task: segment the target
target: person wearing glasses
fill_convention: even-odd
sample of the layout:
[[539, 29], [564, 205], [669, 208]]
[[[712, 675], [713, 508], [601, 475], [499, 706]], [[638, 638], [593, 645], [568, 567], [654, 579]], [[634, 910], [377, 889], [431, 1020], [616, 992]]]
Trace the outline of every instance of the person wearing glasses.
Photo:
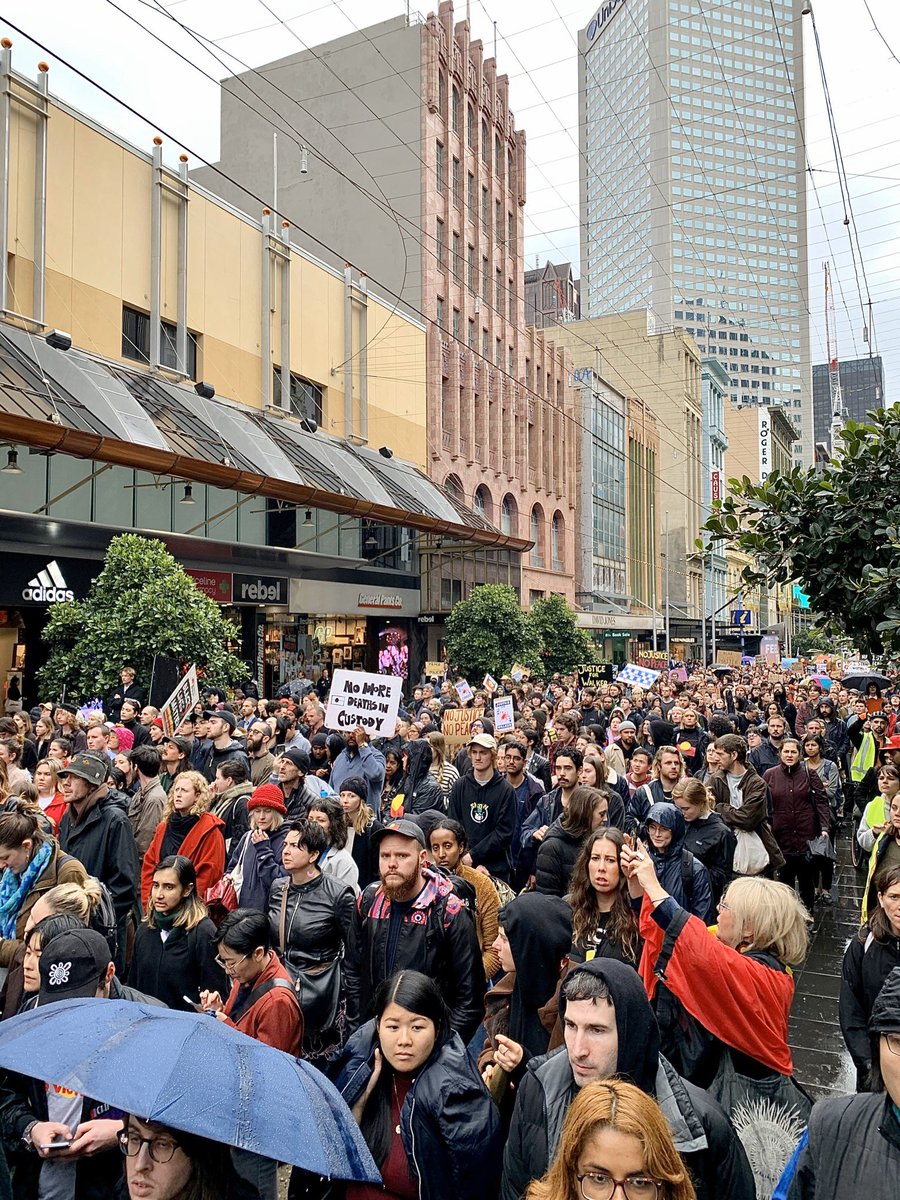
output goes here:
[[118, 1136], [119, 1149], [125, 1157], [125, 1176], [130, 1200], [223, 1200], [227, 1193], [228, 1165], [228, 1148], [215, 1142], [130, 1115]]
[[839, 1096], [818, 1102], [813, 1108], [799, 1154], [789, 1164], [779, 1184], [779, 1194], [790, 1200], [823, 1200], [830, 1197], [864, 1197], [868, 1200], [892, 1200], [897, 1194], [900, 1169], [900, 967], [893, 968], [875, 1002], [868, 1027], [873, 1049], [873, 1092], [852, 1096]]
[[676, 1148], [667, 1123], [657, 1103], [637, 1087], [620, 1079], [586, 1085], [571, 1105], [562, 1130], [559, 1152], [545, 1178], [531, 1184], [525, 1196], [529, 1200], [696, 1200], [697, 1193]]

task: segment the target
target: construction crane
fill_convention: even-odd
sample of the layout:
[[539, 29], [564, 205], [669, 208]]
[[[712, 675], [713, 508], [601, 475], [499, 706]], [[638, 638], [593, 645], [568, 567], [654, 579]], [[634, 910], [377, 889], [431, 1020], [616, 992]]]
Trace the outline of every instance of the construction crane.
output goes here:
[[837, 442], [844, 424], [844, 414], [840, 376], [835, 309], [830, 273], [830, 264], [826, 260], [823, 264], [824, 276], [826, 337], [826, 345], [831, 406], [831, 416], [830, 437], [832, 454], [837, 450]]

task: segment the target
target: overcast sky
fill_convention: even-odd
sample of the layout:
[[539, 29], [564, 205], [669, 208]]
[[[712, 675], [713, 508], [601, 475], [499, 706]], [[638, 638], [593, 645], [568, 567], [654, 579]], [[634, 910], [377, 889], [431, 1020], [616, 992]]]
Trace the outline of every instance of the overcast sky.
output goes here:
[[[145, 149], [155, 133], [164, 131], [177, 141], [166, 141], [166, 157], [173, 162], [182, 146], [192, 154], [192, 165], [217, 158], [219, 125], [218, 79], [248, 65], [257, 65], [406, 11], [401, 0], [155, 0], [0, 0], [0, 32], [14, 40], [13, 67], [33, 77], [38, 60], [50, 58], [51, 91]], [[900, 0], [867, 0], [883, 39], [876, 33], [863, 0], [815, 0], [815, 11], [863, 255], [862, 264], [873, 304], [876, 345], [884, 358], [888, 400], [900, 370]], [[470, 0], [473, 35], [484, 40], [486, 55], [493, 52], [495, 21], [499, 68], [510, 77], [510, 101], [518, 126], [526, 130], [528, 143], [527, 266], [537, 256], [579, 262], [576, 31], [588, 23], [596, 6], [564, 0]], [[809, 240], [812, 361], [825, 361], [822, 261], [830, 257], [838, 291], [839, 352], [843, 359], [866, 355], [863, 321], [808, 18], [805, 23], [807, 128], [806, 138], [824, 220], [811, 187]], [[55, 61], [56, 54], [151, 120], [146, 124]], [[175, 24], [174, 17], [210, 43], [208, 51]], [[11, 22], [48, 48], [49, 55], [11, 28]], [[465, 16], [466, 2], [457, 0], [457, 17]]]

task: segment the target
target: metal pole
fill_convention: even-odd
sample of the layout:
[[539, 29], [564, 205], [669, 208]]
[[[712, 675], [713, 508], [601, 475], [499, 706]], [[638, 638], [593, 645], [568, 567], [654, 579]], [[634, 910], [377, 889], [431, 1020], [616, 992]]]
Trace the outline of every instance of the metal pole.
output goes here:
[[717, 594], [715, 586], [715, 575], [713, 563], [712, 552], [710, 555], [710, 566], [712, 582], [712, 593], [713, 597], [711, 606], [712, 610], [711, 617], [711, 648], [712, 664], [714, 665], [716, 661], [716, 617], [718, 610], [716, 604]]
[[667, 656], [671, 657], [670, 626], [670, 554], [669, 531], [669, 511], [665, 510], [665, 532], [666, 552], [665, 575], [665, 629], [666, 651]]
[[657, 611], [658, 596], [657, 598], [656, 547], [656, 531], [655, 486], [654, 481], [648, 471], [645, 473], [650, 480], [650, 509], [649, 538], [647, 546], [647, 551], [650, 561], [652, 645], [654, 652], [658, 650]]
[[4, 38], [0, 55], [0, 256], [0, 311], [6, 312], [8, 308], [8, 272], [7, 263], [9, 228], [10, 158], [11, 114], [11, 42]]
[[707, 664], [706, 659], [706, 566], [705, 557], [701, 555], [701, 648], [701, 664], [704, 668]]

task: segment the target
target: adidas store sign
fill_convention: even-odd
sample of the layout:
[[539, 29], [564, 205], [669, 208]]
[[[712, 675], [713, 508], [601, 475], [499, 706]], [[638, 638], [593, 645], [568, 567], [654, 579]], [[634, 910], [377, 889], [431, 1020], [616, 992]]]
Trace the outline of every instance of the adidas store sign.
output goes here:
[[74, 601], [74, 591], [68, 587], [65, 579], [56, 561], [53, 560], [34, 577], [23, 590], [22, 595], [24, 600], [41, 603], [51, 604], [63, 601]]

